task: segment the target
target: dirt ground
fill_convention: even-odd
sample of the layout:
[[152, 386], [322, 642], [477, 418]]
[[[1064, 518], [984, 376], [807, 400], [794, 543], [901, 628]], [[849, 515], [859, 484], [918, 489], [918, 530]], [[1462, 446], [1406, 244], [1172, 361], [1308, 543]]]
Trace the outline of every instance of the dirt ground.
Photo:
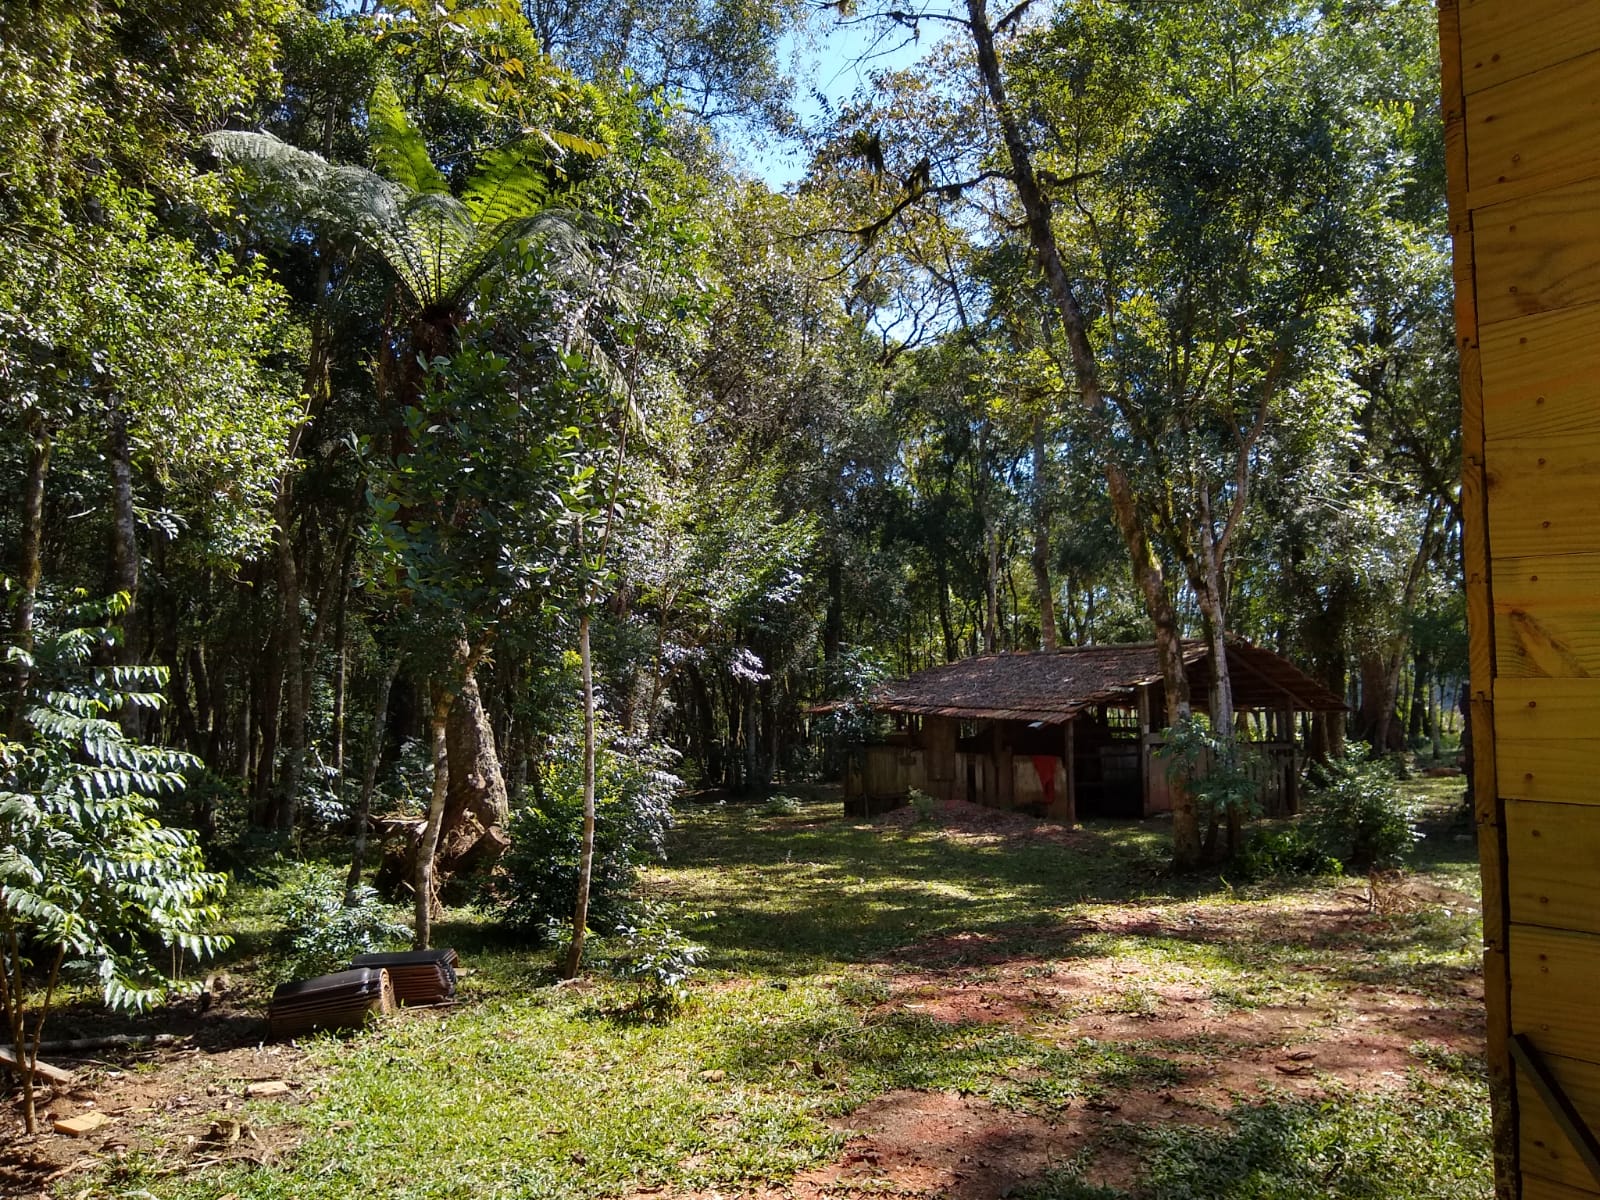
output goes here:
[[[1343, 982], [1297, 1004], [1219, 1008], [1205, 988], [1170, 980], [1170, 971], [1125, 957], [1088, 958], [1057, 969], [1038, 959], [1016, 958], [978, 934], [960, 934], [920, 942], [905, 953], [880, 1011], [909, 1010], [940, 1021], [1008, 1025], [1023, 1030], [1046, 1026], [1061, 1041], [1083, 1038], [1124, 1045], [1165, 1058], [1177, 1069], [1178, 1083], [1156, 1089], [1130, 1088], [1072, 1104], [1054, 1121], [1019, 1113], [959, 1093], [900, 1091], [883, 1095], [833, 1123], [850, 1137], [838, 1158], [782, 1185], [741, 1192], [676, 1192], [670, 1200], [841, 1200], [866, 1194], [956, 1200], [1000, 1200], [1095, 1147], [1080, 1177], [1085, 1185], [1127, 1189], [1135, 1183], [1140, 1163], [1117, 1128], [1155, 1123], [1223, 1124], [1230, 1108], [1267, 1092], [1312, 1097], [1341, 1086], [1366, 1091], [1403, 1086], [1409, 1073], [1431, 1071], [1418, 1047], [1480, 1060], [1485, 1052], [1482, 977], [1476, 969], [1409, 988]], [[1420, 880], [1391, 877], [1266, 906], [1201, 904], [1116, 909], [1077, 927], [1039, 931], [1041, 941], [1104, 934], [1234, 944], [1260, 939], [1315, 948], [1349, 944], [1396, 916], [1430, 907], [1474, 908], [1476, 899]], [[1046, 840], [1074, 846], [1084, 835], [1059, 825], [963, 804], [945, 804], [935, 817], [948, 836], [986, 843]], [[907, 808], [876, 818], [878, 824], [908, 826], [920, 819]], [[1138, 1011], [1107, 1011], [1106, 999], [1139, 995]], [[1307, 974], [1330, 973], [1338, 968], [1307, 964]]]
[[[1459, 1055], [1482, 1057], [1484, 1046], [1481, 982], [1467, 978], [1445, 996], [1427, 996], [1372, 987], [1342, 991], [1335, 1002], [1220, 1011], [1190, 986], [1151, 981], [1146, 993], [1154, 1002], [1138, 1013], [1096, 1013], [1094, 1004], [1110, 990], [1138, 982], [1139, 969], [1109, 958], [1084, 962], [1067, 975], [1042, 979], [1023, 961], [985, 970], [982, 983], [963, 982], [961, 971], [910, 971], [897, 976], [885, 1010], [901, 1007], [950, 1022], [985, 1022], [1027, 1027], [1062, 1011], [1084, 1010], [1066, 1022], [1066, 1035], [1127, 1044], [1166, 1058], [1178, 1069], [1179, 1082], [1155, 1090], [1129, 1089], [1074, 1103], [1055, 1121], [1004, 1110], [980, 1098], [950, 1093], [894, 1092], [875, 1099], [835, 1124], [852, 1135], [837, 1160], [801, 1174], [790, 1183], [746, 1194], [766, 1199], [829, 1200], [865, 1193], [960, 1200], [997, 1200], [1095, 1146], [1083, 1182], [1126, 1189], [1136, 1178], [1138, 1161], [1113, 1135], [1118, 1126], [1162, 1123], [1220, 1124], [1232, 1106], [1267, 1091], [1312, 1096], [1339, 1084], [1365, 1091], [1402, 1086], [1409, 1072], [1428, 1070], [1412, 1049], [1420, 1043]], [[1350, 920], [1357, 914], [1332, 907], [1302, 915], [1307, 925]], [[722, 1192], [678, 1193], [678, 1200], [715, 1200]], [[1189, 913], [1197, 922], [1213, 914]]]
[[[996, 1107], [982, 1098], [947, 1092], [891, 1091], [833, 1123], [849, 1137], [837, 1158], [783, 1183], [742, 1192], [641, 1192], [674, 1200], [712, 1200], [733, 1195], [770, 1200], [827, 1200], [869, 1192], [896, 1196], [997, 1200], [1095, 1145], [1083, 1182], [1123, 1188], [1134, 1182], [1137, 1164], [1117, 1128], [1155, 1122], [1221, 1123], [1232, 1106], [1269, 1091], [1310, 1096], [1340, 1085], [1365, 1091], [1401, 1086], [1409, 1073], [1432, 1070], [1418, 1048], [1480, 1059], [1484, 1050], [1481, 976], [1475, 972], [1436, 973], [1413, 985], [1363, 983], [1346, 977], [1320, 988], [1315, 977], [1341, 970], [1314, 955], [1294, 968], [1309, 980], [1305, 995], [1280, 1004], [1228, 1005], [1165, 964], [1122, 955], [1057, 959], [1017, 957], [973, 933], [918, 941], [893, 962], [877, 1013], [913, 1012], [938, 1021], [1012, 1026], [1065, 1044], [1084, 1038], [1161, 1057], [1173, 1067], [1168, 1085], [1126, 1087], [1072, 1102], [1049, 1120]], [[178, 1030], [176, 1043], [43, 1056], [78, 1073], [75, 1087], [40, 1091], [40, 1137], [25, 1138], [18, 1119], [0, 1134], [0, 1196], [93, 1196], [72, 1177], [135, 1150], [171, 1162], [174, 1175], [246, 1159], [264, 1165], [290, 1150], [301, 1133], [290, 1121], [259, 1129], [225, 1115], [244, 1104], [251, 1084], [285, 1082], [279, 1101], [292, 1105], [315, 1093], [319, 1079], [296, 1047], [265, 1042], [259, 1006], [229, 1003], [225, 988], [207, 1006], [163, 1014], [164, 1028]], [[1105, 909], [1095, 919], [1039, 933], [1043, 944], [1093, 934], [1233, 945], [1260, 940], [1337, 948], [1390, 918], [1384, 911], [1472, 903], [1472, 898], [1414, 881], [1391, 883], [1381, 898], [1359, 884], [1265, 905], [1199, 903]], [[1074, 839], [1074, 832], [978, 809], [967, 822], [943, 813], [951, 837]], [[101, 1111], [111, 1121], [81, 1139], [50, 1132], [53, 1119]], [[81, 1033], [64, 1020], [53, 1035]]]

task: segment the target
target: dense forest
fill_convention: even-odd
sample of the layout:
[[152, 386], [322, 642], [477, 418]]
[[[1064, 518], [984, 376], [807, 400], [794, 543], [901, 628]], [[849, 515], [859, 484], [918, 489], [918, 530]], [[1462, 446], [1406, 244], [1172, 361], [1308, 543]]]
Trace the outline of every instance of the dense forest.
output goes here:
[[[1188, 713], [1179, 639], [1242, 637], [1286, 653], [1351, 703], [1350, 717], [1309, 730], [1324, 755], [1358, 738], [1384, 753], [1437, 736], [1463, 674], [1456, 392], [1433, 8], [1422, 0], [1119, 0], [930, 6], [472, 0], [328, 7], [289, 0], [8, 1], [0, 12], [0, 624], [9, 675], [0, 702], [13, 795], [65, 739], [82, 771], [131, 771], [133, 792], [184, 777], [162, 813], [223, 868], [273, 846], [337, 839], [394, 896], [412, 879], [424, 944], [432, 888], [496, 861], [530, 811], [549, 811], [628, 772], [755, 796], [828, 770], [831, 733], [808, 710], [892, 675], [978, 653], [1155, 639], [1174, 721]], [[838, 25], [923, 54], [840, 104], [799, 106], [791, 59]], [[804, 177], [778, 190], [753, 173], [756, 148], [803, 145]]]

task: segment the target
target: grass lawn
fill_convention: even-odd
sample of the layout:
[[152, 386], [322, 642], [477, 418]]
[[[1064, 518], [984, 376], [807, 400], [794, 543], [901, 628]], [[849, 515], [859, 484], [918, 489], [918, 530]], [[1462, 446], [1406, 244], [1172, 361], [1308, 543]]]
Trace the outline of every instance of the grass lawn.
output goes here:
[[[1487, 1097], [1483, 1080], [1476, 868], [1471, 840], [1453, 816], [1459, 780], [1423, 780], [1413, 786], [1432, 807], [1415, 874], [1404, 881], [1335, 880], [1238, 887], [1224, 878], [1170, 879], [1162, 869], [1167, 834], [1160, 824], [1094, 823], [1075, 831], [982, 812], [850, 822], [836, 803], [813, 802], [788, 815], [756, 805], [690, 804], [682, 809], [669, 863], [649, 875], [651, 893], [680, 905], [707, 955], [686, 1007], [669, 1021], [634, 1017], [626, 988], [598, 979], [556, 987], [547, 954], [506, 942], [470, 915], [438, 931], [473, 968], [456, 1011], [401, 1013], [360, 1037], [162, 1057], [100, 1077], [101, 1106], [118, 1117], [57, 1180], [30, 1180], [59, 1196], [508, 1198], [717, 1194], [1208, 1198], [1489, 1197]], [[245, 1100], [245, 1082], [273, 1075], [297, 1085], [286, 1101]]]

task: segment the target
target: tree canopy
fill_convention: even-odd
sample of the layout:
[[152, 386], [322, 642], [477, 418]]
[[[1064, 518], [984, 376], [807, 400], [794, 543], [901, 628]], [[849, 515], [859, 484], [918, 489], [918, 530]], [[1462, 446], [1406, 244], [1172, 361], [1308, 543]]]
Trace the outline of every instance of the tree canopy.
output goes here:
[[[984, 4], [850, 6], [840, 19], [919, 39], [920, 61], [883, 73], [810, 131], [805, 179], [780, 191], [751, 176], [740, 142], [800, 135], [783, 57], [825, 14], [794, 4], [453, 1], [428, 6], [61, 2], [9, 7], [0, 26], [0, 130], [9, 152], [0, 176], [0, 624], [14, 648], [0, 716], [41, 797], [55, 794], [36, 649], [72, 629], [82, 595], [126, 597], [94, 668], [161, 672], [171, 703], [91, 716], [192, 788], [145, 790], [220, 863], [253, 838], [337, 838], [389, 795], [380, 888], [414, 887], [421, 939], [437, 898], [470, 894], [572, 748], [575, 713], [586, 712], [588, 814], [618, 752], [666, 762], [690, 784], [748, 794], [838, 767], [815, 706], [860, 696], [873, 680], [974, 654], [1153, 638], [1161, 648], [1172, 723], [1191, 718], [1180, 642], [1247, 637], [1293, 656], [1352, 707], [1303, 731], [1324, 756], [1356, 736], [1387, 752], [1428, 734], [1463, 676], [1454, 369], [1431, 6], [1421, 0], [1352, 4], [1280, 0], [1085, 0], [990, 13]], [[1196, 859], [1204, 827], [1239, 815], [1179, 803], [1177, 858]], [[1214, 754], [1232, 754], [1236, 720], [1213, 701]]]

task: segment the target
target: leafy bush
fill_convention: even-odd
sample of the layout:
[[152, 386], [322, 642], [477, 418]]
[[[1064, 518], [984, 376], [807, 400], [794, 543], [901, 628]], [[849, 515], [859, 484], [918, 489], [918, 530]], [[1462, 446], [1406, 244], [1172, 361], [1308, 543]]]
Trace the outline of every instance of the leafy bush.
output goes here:
[[938, 803], [933, 796], [917, 788], [911, 788], [908, 793], [908, 803], [914, 813], [916, 822], [925, 822], [933, 820], [938, 808]]
[[1315, 844], [1347, 865], [1360, 868], [1389, 866], [1398, 863], [1420, 838], [1413, 806], [1405, 799], [1389, 763], [1370, 760], [1362, 747], [1352, 747], [1346, 758], [1314, 768], [1303, 824]]
[[[95, 667], [91, 658], [116, 637], [109, 624], [127, 608], [125, 595], [101, 605], [85, 605], [63, 614], [74, 627], [41, 635], [34, 651], [4, 646], [0, 661], [26, 673], [26, 703], [15, 741], [0, 733], [0, 927], [7, 947], [0, 960], [0, 1010], [6, 1021], [5, 1039], [21, 1048], [38, 1037], [64, 976], [92, 979], [111, 1008], [142, 1010], [164, 998], [174, 986], [151, 951], [156, 944], [200, 958], [228, 944], [228, 938], [210, 934], [226, 880], [207, 869], [191, 835], [158, 822], [159, 798], [180, 793], [197, 760], [182, 752], [140, 744], [126, 737], [117, 719], [129, 710], [160, 708], [166, 673], [157, 667]], [[34, 1130], [32, 1071], [23, 1071], [25, 1125]], [[43, 999], [27, 977], [31, 953], [42, 951]]]
[[281, 978], [304, 978], [343, 969], [358, 954], [377, 952], [408, 940], [410, 931], [397, 910], [384, 903], [376, 890], [366, 885], [358, 886], [347, 905], [343, 881], [332, 872], [304, 864], [292, 871], [280, 889], [272, 910], [282, 927], [277, 954], [277, 972]]
[[1183, 784], [1193, 799], [1199, 819], [1203, 822], [1235, 816], [1245, 821], [1259, 815], [1261, 789], [1254, 767], [1253, 757], [1257, 752], [1231, 734], [1218, 733], [1197, 717], [1192, 717], [1167, 729], [1167, 742], [1160, 752], [1170, 778]]
[[[570, 920], [577, 889], [583, 813], [583, 763], [581, 739], [572, 733], [558, 741], [539, 770], [539, 787], [527, 805], [513, 813], [508, 831], [512, 842], [490, 882], [491, 894], [507, 924], [518, 929], [546, 933], [551, 923]], [[670, 821], [670, 802], [681, 782], [669, 769], [677, 753], [662, 745], [631, 742], [612, 735], [599, 738], [596, 757], [596, 831], [589, 906], [589, 926], [602, 934], [618, 929], [631, 918], [630, 899], [640, 866], [661, 858]]]
[[763, 814], [769, 817], [785, 817], [797, 815], [800, 811], [801, 805], [799, 799], [791, 795], [785, 794], [777, 794], [770, 797], [763, 807]]
[[601, 965], [612, 975], [635, 986], [635, 1008], [653, 1015], [670, 1016], [681, 1007], [687, 995], [686, 986], [705, 948], [693, 942], [670, 923], [668, 911], [653, 905], [641, 905], [634, 919], [619, 926], [606, 942]]
[[1316, 843], [1304, 826], [1297, 824], [1284, 828], [1259, 831], [1252, 835], [1236, 859], [1232, 870], [1245, 880], [1256, 880], [1289, 876], [1342, 874], [1342, 863]]

